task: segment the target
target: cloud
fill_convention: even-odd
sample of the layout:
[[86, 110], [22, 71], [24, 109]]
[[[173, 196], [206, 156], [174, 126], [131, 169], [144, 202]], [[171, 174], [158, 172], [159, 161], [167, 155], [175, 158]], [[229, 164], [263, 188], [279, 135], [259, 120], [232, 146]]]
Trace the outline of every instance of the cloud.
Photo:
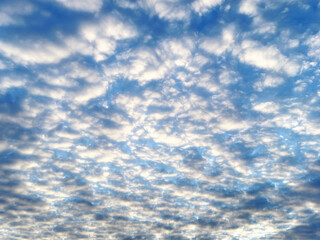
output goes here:
[[214, 38], [208, 38], [204, 39], [202, 43], [200, 44], [200, 48], [201, 48], [208, 52], [219, 56], [220, 55], [224, 53], [226, 51], [232, 51], [232, 46], [235, 40], [234, 37], [234, 32], [233, 27], [226, 27], [222, 32], [221, 36]]
[[276, 87], [280, 85], [284, 82], [284, 79], [279, 77], [266, 76], [264, 80], [264, 83], [263, 83], [265, 87]]
[[253, 33], [264, 34], [275, 34], [275, 33], [277, 29], [277, 25], [276, 21], [270, 21], [270, 19], [266, 19], [263, 14], [264, 11], [268, 10], [273, 9], [281, 2], [280, 0], [276, 3], [272, 2], [273, 3], [263, 3], [265, 7], [262, 7], [262, 1], [260, 0], [242, 0], [239, 5], [239, 10], [238, 8], [239, 13], [247, 15], [253, 19], [252, 26], [253, 24], [254, 29]]
[[78, 53], [85, 55], [93, 56], [97, 62], [104, 60], [109, 56], [113, 54], [116, 48], [116, 41], [132, 38], [138, 35], [134, 26], [125, 23], [114, 16], [111, 15], [104, 18], [97, 24], [90, 24], [88, 23], [81, 26], [79, 36], [75, 37], [66, 37], [60, 34], [57, 35], [61, 40], [60, 44], [49, 41], [37, 39], [29, 39], [12, 43], [0, 41], [0, 51], [7, 57], [18, 63], [27, 64], [34, 64], [43, 63], [41, 64], [57, 63], [73, 54]]
[[308, 55], [317, 59], [319, 58], [320, 50], [320, 32], [319, 32], [316, 34], [311, 36], [307, 39], [305, 43], [309, 48]]
[[89, 2], [85, 0], [55, 0], [58, 2], [64, 5], [64, 6], [73, 10], [80, 11], [90, 12], [94, 13], [95, 12], [99, 12], [103, 4], [103, 1], [101, 0], [92, 0]]
[[257, 15], [258, 11], [258, 9], [257, 4], [261, 1], [259, 0], [242, 0], [239, 7], [239, 13], [245, 14], [251, 16], [253, 16]]
[[[32, 85], [33, 86], [28, 86], [32, 94], [40, 96], [47, 96], [53, 99], [58, 100], [64, 100], [70, 102], [74, 107], [80, 104], [84, 104], [91, 99], [96, 98], [105, 94], [108, 89], [109, 84], [108, 80], [102, 81], [103, 77], [95, 70], [84, 64], [80, 64], [77, 62], [69, 62], [69, 64], [65, 66], [61, 65], [53, 66], [47, 66], [45, 71], [39, 74], [39, 82]], [[44, 87], [42, 82], [46, 83]]]
[[[295, 27], [287, 23], [287, 17], [302, 18], [300, 4], [293, 2], [267, 3], [259, 1], [240, 1], [229, 5], [222, 1], [157, 0], [118, 1], [101, 1], [108, 7], [86, 6], [87, 2], [61, 2], [69, 11], [51, 2], [33, 1], [33, 15], [15, 14], [9, 15], [27, 23], [14, 26], [1, 26], [0, 47], [0, 200], [4, 238], [16, 237], [76, 239], [82, 238], [101, 239], [182, 239], [190, 237], [196, 239], [234, 238], [245, 239], [281, 239], [293, 236], [317, 238], [319, 234], [317, 227], [319, 203], [319, 102], [317, 58], [310, 50], [318, 48], [316, 34], [297, 33]], [[68, 32], [57, 18], [67, 13], [73, 20]], [[314, 19], [304, 22], [306, 28], [315, 28], [316, 23]], [[48, 13], [44, 21], [40, 21], [44, 10]], [[15, 4], [5, 0], [14, 9]]]
[[220, 129], [224, 131], [241, 130], [245, 130], [248, 126], [246, 122], [244, 121], [236, 121], [236, 119], [220, 118], [219, 121], [220, 122], [218, 126], [219, 126]]
[[180, 0], [160, 0], [162, 1], [156, 0], [139, 0], [139, 5], [143, 8], [150, 11], [151, 13], [156, 14], [161, 18], [171, 21], [178, 20], [184, 20], [188, 19], [190, 13], [189, 10], [188, 5], [182, 4]]
[[119, 64], [113, 66], [111, 65], [105, 67], [105, 72], [106, 76], [115, 77], [119, 77], [123, 76], [127, 78], [132, 80], [136, 79], [140, 81], [141, 83], [145, 83], [152, 80], [157, 79], [163, 78], [167, 72], [168, 66], [164, 65], [160, 58], [154, 50], [145, 48], [146, 49], [138, 49], [132, 53], [128, 56], [123, 56], [125, 57], [123, 62], [120, 66]]
[[197, 0], [193, 2], [192, 5], [193, 10], [197, 12], [197, 13], [201, 15], [202, 14], [207, 12], [211, 8], [221, 4], [224, 1], [222, 0]]
[[71, 38], [67, 39], [67, 45], [71, 48], [86, 55], [93, 55], [96, 61], [100, 61], [105, 60], [108, 56], [113, 54], [117, 46], [116, 41], [137, 37], [137, 31], [134, 25], [126, 23], [115, 16], [111, 15], [103, 18], [97, 23], [86, 23], [81, 26], [80, 32], [82, 39], [75, 38]]
[[[145, 47], [146, 48], [138, 48], [134, 51], [118, 56], [119, 63], [115, 65], [110, 65], [105, 67], [105, 75], [116, 77], [124, 76], [129, 79], [133, 80], [137, 80], [143, 84], [153, 80], [160, 79], [176, 73], [172, 70], [178, 67], [184, 68], [191, 71], [197, 71], [198, 65], [194, 69], [194, 63], [192, 57], [192, 51], [195, 47], [191, 38], [186, 37], [181, 40], [173, 38], [174, 39], [166, 39], [160, 42], [157, 48], [153, 49]], [[205, 60], [198, 57], [194, 61], [201, 61], [204, 65]]]
[[100, 37], [98, 36], [111, 38], [115, 40], [120, 40], [134, 37], [137, 35], [137, 31], [135, 27], [131, 24], [127, 22], [120, 19], [120, 15], [119, 17], [112, 15], [110, 15], [103, 18], [97, 23], [92, 23], [84, 24], [81, 28], [81, 33], [84, 37], [86, 39], [91, 42]]
[[60, 45], [47, 41], [32, 41], [28, 40], [30, 41], [25, 41], [20, 44], [13, 44], [8, 42], [0, 41], [0, 52], [15, 62], [23, 64], [40, 64], [57, 63], [61, 60], [67, 57], [71, 54], [70, 50]]
[[133, 2], [124, 0], [116, 0], [116, 2], [120, 7], [133, 9], [137, 9], [139, 7], [137, 2]]
[[298, 86], [294, 87], [294, 91], [297, 92], [301, 92], [305, 90], [307, 86], [307, 83], [302, 81], [303, 80], [298, 80], [296, 83], [296, 85]]
[[238, 82], [240, 78], [236, 72], [231, 70], [225, 69], [223, 70], [222, 70], [219, 76], [219, 80], [221, 84], [227, 85], [230, 84], [234, 84]]
[[261, 80], [258, 81], [254, 84], [254, 88], [258, 91], [262, 91], [266, 88], [272, 88], [277, 87], [281, 85], [285, 82], [283, 78], [278, 76], [270, 75], [264, 75]]
[[255, 41], [250, 40], [246, 40], [242, 42], [241, 47], [238, 54], [240, 61], [260, 68], [276, 72], [285, 73], [290, 76], [294, 76], [298, 73], [299, 69], [299, 65], [294, 61], [289, 59], [280, 53], [280, 51], [274, 46], [264, 46], [259, 43]]
[[117, 3], [120, 7], [134, 9], [142, 8], [148, 12], [152, 15], [157, 15], [161, 18], [170, 21], [180, 21], [184, 20], [188, 23], [190, 16], [192, 10], [200, 15], [204, 14], [214, 7], [218, 5], [222, 4], [223, 0], [196, 0], [192, 2], [186, 2], [182, 0], [140, 0], [136, 2], [131, 2], [120, 0], [118, 0]]
[[279, 108], [280, 108], [279, 105], [273, 102], [264, 102], [257, 104], [253, 106], [253, 109], [256, 111], [269, 114], [270, 113], [274, 113], [274, 114], [278, 112]]
[[[105, 94], [108, 88], [108, 82], [106, 81], [104, 82], [100, 82], [96, 84], [90, 84], [89, 86], [85, 87], [79, 91], [75, 92], [73, 98], [75, 102], [79, 104], [83, 104], [87, 102], [89, 100], [93, 98], [96, 98]], [[71, 97], [73, 96], [68, 96]]]
[[13, 77], [9, 77], [5, 76], [1, 78], [0, 79], [1, 86], [0, 87], [0, 92], [4, 92], [8, 89], [14, 87], [22, 87], [26, 84], [27, 80], [25, 79], [23, 79], [17, 76]]

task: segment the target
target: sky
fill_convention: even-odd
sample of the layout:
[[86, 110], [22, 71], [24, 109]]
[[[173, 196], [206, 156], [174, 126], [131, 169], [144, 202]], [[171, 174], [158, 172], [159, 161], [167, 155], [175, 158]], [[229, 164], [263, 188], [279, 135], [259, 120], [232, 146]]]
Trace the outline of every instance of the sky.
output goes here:
[[276, 239], [320, 239], [320, 1], [314, 0], [120, 0], [0, 0], [0, 239], [166, 239], [170, 240], [205, 239], [241, 240]]

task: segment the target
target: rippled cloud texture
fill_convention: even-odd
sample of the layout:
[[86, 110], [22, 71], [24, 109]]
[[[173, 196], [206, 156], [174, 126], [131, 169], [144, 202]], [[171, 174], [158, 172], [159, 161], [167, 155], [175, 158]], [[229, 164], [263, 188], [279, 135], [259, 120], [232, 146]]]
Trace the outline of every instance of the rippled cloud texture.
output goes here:
[[320, 239], [320, 70], [320, 5], [318, 1], [278, 0], [270, 1], [248, 0], [1, 0], [0, 5], [0, 239], [264, 239]]

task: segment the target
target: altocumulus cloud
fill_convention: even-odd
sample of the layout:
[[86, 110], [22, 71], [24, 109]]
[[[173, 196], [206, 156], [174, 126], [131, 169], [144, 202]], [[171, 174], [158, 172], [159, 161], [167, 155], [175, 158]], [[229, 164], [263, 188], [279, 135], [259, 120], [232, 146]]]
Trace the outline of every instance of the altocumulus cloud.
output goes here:
[[319, 84], [320, 6], [316, 1], [206, 0], [138, 0], [134, 1], [114, 0], [49, 0], [2, 0], [0, 6], [0, 239], [288, 239], [320, 239], [320, 153], [320, 88]]

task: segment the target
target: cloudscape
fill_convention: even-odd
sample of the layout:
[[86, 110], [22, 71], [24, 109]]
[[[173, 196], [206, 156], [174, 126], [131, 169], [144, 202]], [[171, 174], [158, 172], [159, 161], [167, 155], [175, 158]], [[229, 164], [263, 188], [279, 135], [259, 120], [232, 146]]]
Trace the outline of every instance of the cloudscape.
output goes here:
[[305, 240], [320, 239], [320, 1], [280, 0], [55, 0], [0, 0], [0, 239], [10, 240], [21, 239], [177, 239], [227, 240], [290, 239]]

